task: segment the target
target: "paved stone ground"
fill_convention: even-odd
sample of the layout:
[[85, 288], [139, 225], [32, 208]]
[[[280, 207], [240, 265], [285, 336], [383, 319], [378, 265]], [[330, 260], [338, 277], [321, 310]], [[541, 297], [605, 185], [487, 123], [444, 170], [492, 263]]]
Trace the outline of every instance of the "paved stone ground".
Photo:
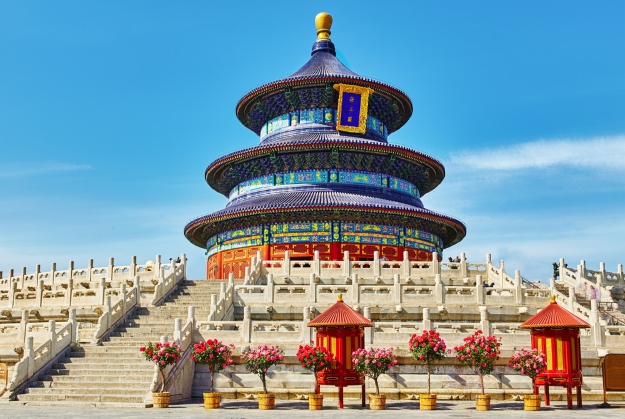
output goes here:
[[[200, 400], [172, 406], [167, 409], [106, 407], [50, 406], [42, 405], [38, 406], [9, 403], [0, 406], [0, 418], [49, 418], [53, 419], [70, 418], [123, 418], [127, 419], [142, 418], [182, 418], [186, 419], [215, 417], [222, 418], [273, 418], [317, 418], [321, 417], [352, 418], [381, 418], [390, 416], [412, 418], [416, 415], [426, 415], [430, 418], [481, 418], [485, 417], [498, 418], [503, 416], [521, 418], [569, 418], [573, 414], [577, 418], [625, 418], [625, 408], [598, 408], [598, 403], [590, 403], [579, 409], [567, 410], [565, 403], [557, 402], [548, 407], [542, 406], [539, 412], [524, 412], [522, 402], [492, 402], [490, 412], [475, 411], [475, 401], [438, 401], [438, 410], [426, 412], [418, 411], [418, 402], [392, 401], [387, 402], [387, 411], [372, 411], [367, 408], [361, 408], [358, 402], [349, 400], [344, 409], [339, 410], [336, 401], [328, 400], [322, 411], [308, 411], [308, 402], [292, 401], [276, 401], [276, 409], [272, 411], [258, 411], [256, 401], [223, 401], [221, 409], [209, 411], [204, 408]], [[625, 403], [618, 401], [618, 405], [625, 407]]]

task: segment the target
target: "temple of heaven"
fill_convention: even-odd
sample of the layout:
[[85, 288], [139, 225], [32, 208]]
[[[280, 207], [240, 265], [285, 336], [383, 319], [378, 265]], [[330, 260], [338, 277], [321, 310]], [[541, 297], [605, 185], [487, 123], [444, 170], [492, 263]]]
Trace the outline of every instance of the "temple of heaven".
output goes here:
[[288, 250], [291, 260], [311, 260], [316, 250], [322, 260], [343, 260], [345, 250], [352, 260], [372, 260], [375, 251], [385, 260], [402, 260], [406, 251], [410, 260], [430, 261], [434, 252], [441, 258], [443, 250], [461, 241], [466, 233], [465, 225], [454, 218], [428, 210], [423, 206], [421, 198], [440, 184], [445, 174], [443, 165], [434, 158], [412, 149], [388, 143], [388, 136], [402, 127], [412, 115], [412, 101], [398, 88], [355, 74], [336, 58], [334, 45], [330, 39], [331, 16], [321, 12], [315, 19], [318, 37], [313, 46], [310, 60], [292, 75], [257, 87], [241, 98], [236, 107], [237, 119], [260, 138], [260, 145], [223, 156], [212, 162], [205, 171], [205, 180], [211, 188], [230, 198], [224, 209], [195, 219], [185, 226], [185, 236], [192, 243], [207, 250], [207, 279], [227, 277], [231, 273], [241, 279], [252, 258], [260, 250], [263, 260], [281, 260]]

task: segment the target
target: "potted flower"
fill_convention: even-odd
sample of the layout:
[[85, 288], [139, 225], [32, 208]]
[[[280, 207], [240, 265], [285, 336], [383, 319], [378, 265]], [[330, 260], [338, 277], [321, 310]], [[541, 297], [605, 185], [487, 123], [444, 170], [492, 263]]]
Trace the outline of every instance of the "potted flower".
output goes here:
[[168, 366], [176, 363], [181, 360], [181, 347], [175, 342], [159, 342], [155, 343], [149, 342], [147, 346], [138, 348], [147, 360], [154, 363], [158, 369], [161, 379], [160, 391], [152, 393], [153, 401], [153, 406], [156, 408], [165, 408], [169, 406], [170, 396], [170, 392], [164, 392], [165, 386], [165, 380], [164, 369]]
[[382, 374], [388, 372], [388, 370], [397, 364], [396, 356], [393, 352], [393, 347], [389, 348], [377, 348], [372, 350], [360, 349], [352, 352], [352, 361], [354, 370], [361, 375], [365, 375], [373, 379], [376, 389], [376, 395], [370, 395], [369, 402], [371, 410], [385, 410], [386, 395], [379, 393], [378, 377]]
[[456, 358], [464, 365], [470, 368], [479, 378], [479, 384], [482, 394], [477, 396], [477, 410], [490, 410], [490, 395], [484, 395], [484, 389], [483, 376], [491, 373], [494, 369], [494, 362], [500, 358], [500, 338], [493, 336], [485, 336], [481, 330], [477, 330], [474, 334], [464, 338], [464, 343], [454, 348], [456, 352]]
[[210, 373], [209, 393], [203, 393], [204, 399], [204, 405], [206, 409], [220, 408], [220, 393], [214, 393], [214, 378], [216, 372], [220, 372], [224, 370], [233, 363], [232, 358], [232, 351], [235, 349], [233, 344], [228, 345], [222, 344], [218, 339], [209, 339], [209, 340], [195, 344], [193, 352], [191, 356], [194, 362], [207, 366]]
[[529, 377], [532, 381], [532, 387], [534, 394], [524, 396], [524, 410], [536, 411], [540, 409], [540, 404], [541, 400], [540, 396], [537, 392], [535, 384], [535, 377], [544, 371], [547, 365], [544, 354], [536, 349], [526, 350], [522, 348], [521, 350], [515, 352], [509, 359], [509, 366], [513, 369]]
[[297, 357], [303, 367], [313, 372], [315, 380], [315, 392], [309, 394], [309, 410], [321, 410], [323, 403], [323, 394], [320, 394], [317, 378], [317, 373], [320, 371], [331, 368], [334, 361], [332, 353], [326, 347], [318, 347], [310, 345], [300, 345], [297, 353]]
[[436, 410], [436, 394], [431, 394], [431, 363], [435, 360], [442, 360], [447, 352], [445, 343], [438, 333], [433, 330], [424, 330], [421, 335], [413, 334], [410, 339], [409, 344], [409, 349], [414, 359], [426, 363], [428, 378], [427, 382], [428, 388], [428, 394], [420, 394], [420, 410]]
[[244, 361], [247, 370], [259, 376], [263, 385], [263, 393], [258, 395], [259, 409], [264, 410], [274, 409], [275, 405], [275, 394], [267, 392], [266, 381], [266, 375], [270, 367], [271, 367], [284, 359], [283, 350], [278, 347], [263, 345], [259, 345], [257, 349], [249, 349], [244, 352], [241, 357]]

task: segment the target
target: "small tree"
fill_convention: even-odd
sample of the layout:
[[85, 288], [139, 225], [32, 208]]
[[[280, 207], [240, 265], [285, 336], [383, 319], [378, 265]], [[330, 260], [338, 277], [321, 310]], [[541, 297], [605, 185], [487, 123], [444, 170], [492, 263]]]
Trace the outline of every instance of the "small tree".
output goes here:
[[235, 348], [233, 344], [228, 345], [222, 344], [218, 339], [209, 340], [198, 343], [194, 345], [194, 351], [191, 357], [193, 361], [199, 364], [207, 365], [210, 372], [210, 378], [209, 393], [214, 393], [214, 377], [216, 372], [220, 372], [224, 370], [233, 363], [232, 359], [232, 352]]
[[149, 342], [148, 345], [139, 348], [140, 352], [144, 355], [145, 359], [154, 363], [158, 368], [162, 380], [160, 392], [164, 391], [165, 383], [164, 369], [169, 365], [175, 364], [181, 360], [180, 346], [174, 341], [172, 342], [159, 342], [155, 343]]
[[360, 349], [352, 352], [352, 362], [354, 366], [354, 370], [361, 375], [365, 375], [373, 379], [376, 387], [376, 395], [379, 395], [378, 377], [382, 374], [388, 372], [388, 370], [397, 364], [396, 356], [393, 352], [393, 347], [389, 348], [377, 348], [370, 351], [364, 349]]
[[331, 368], [334, 361], [332, 353], [326, 347], [318, 347], [310, 345], [300, 345], [297, 354], [298, 359], [303, 367], [313, 372], [315, 380], [315, 393], [318, 393], [317, 378], [317, 373], [323, 370]]
[[241, 357], [244, 361], [247, 370], [259, 376], [262, 382], [264, 393], [267, 394], [266, 379], [266, 375], [270, 367], [276, 364], [284, 359], [283, 350], [278, 347], [263, 345], [259, 345], [257, 349], [246, 350]]
[[472, 369], [474, 373], [478, 374], [479, 378], [479, 385], [483, 396], [484, 390], [483, 376], [491, 373], [494, 369], [494, 362], [500, 358], [500, 338], [493, 336], [485, 336], [481, 330], [477, 330], [474, 334], [464, 338], [464, 343], [454, 348], [456, 352], [456, 358], [464, 365]]
[[532, 388], [535, 389], [534, 383], [537, 375], [544, 371], [547, 365], [544, 354], [536, 349], [528, 350], [522, 349], [515, 352], [515, 354], [511, 356], [508, 363], [510, 367], [516, 371], [518, 371], [527, 376], [532, 380]]
[[445, 343], [438, 333], [433, 330], [424, 330], [421, 335], [412, 334], [409, 343], [409, 348], [412, 355], [415, 360], [421, 361], [426, 363], [428, 378], [428, 394], [431, 394], [431, 386], [430, 382], [431, 374], [431, 363], [435, 360], [442, 360], [447, 352]]

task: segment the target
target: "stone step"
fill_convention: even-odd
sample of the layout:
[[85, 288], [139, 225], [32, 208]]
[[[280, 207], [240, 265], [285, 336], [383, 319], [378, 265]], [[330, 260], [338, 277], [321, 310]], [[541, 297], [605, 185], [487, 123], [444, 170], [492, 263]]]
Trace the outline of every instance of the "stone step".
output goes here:
[[[54, 368], [47, 370], [46, 375], [54, 374], [54, 376], [67, 376], [71, 374], [78, 374], [81, 376], [96, 376], [101, 377], [118, 376], [122, 373], [118, 365], [110, 365], [107, 367], [99, 368], [93, 369], [95, 368], [59, 368], [61, 369]], [[133, 369], [131, 374], [135, 377], [152, 378], [155, 371], [151, 370]], [[126, 370], [126, 366], [124, 366], [124, 373]]]
[[118, 346], [120, 347], [110, 346], [105, 347], [103, 346], [84, 346], [82, 347], [75, 347], [69, 352], [71, 357], [75, 356], [96, 355], [100, 356], [107, 353], [110, 354], [123, 354], [138, 353], [138, 351], [132, 349], [125, 346]]
[[88, 382], [72, 381], [68, 382], [56, 381], [36, 381], [31, 388], [47, 388], [51, 390], [64, 391], [68, 389], [76, 389], [81, 390], [89, 389], [95, 391], [102, 391], [108, 389], [116, 390], [121, 389], [143, 390], [146, 394], [149, 390], [151, 381], [137, 382], [112, 383], [107, 386], [103, 386], [102, 382]]
[[[92, 395], [96, 394], [117, 395], [142, 396], [144, 397], [150, 390], [144, 386], [131, 388], [125, 386], [122, 388], [112, 388], [108, 389], [94, 388], [84, 388], [80, 387], [72, 388], [67, 387], [63, 388], [63, 394], [77, 394]], [[28, 389], [26, 394], [38, 395], [53, 394], [58, 394], [58, 388], [32, 387]]]
[[[115, 360], [119, 361], [120, 357], [112, 355], [114, 356], [100, 356], [96, 358], [92, 357], [81, 357], [61, 358], [58, 363], [52, 365], [60, 365], [68, 364], [75, 365], [83, 365], [87, 364], [98, 365], [109, 364], [112, 362], [115, 367], [119, 368], [118, 364], [114, 363]], [[136, 357], [124, 357], [124, 368], [138, 368], [137, 365], [148, 365], [142, 354], [139, 353]]]
[[128, 375], [118, 370], [116, 375], [99, 376], [78, 374], [66, 375], [49, 375], [47, 374], [42, 377], [42, 381], [49, 381], [54, 383], [59, 382], [68, 382], [91, 383], [97, 384], [101, 386], [105, 386], [119, 385], [125, 383], [146, 383], [149, 385], [153, 376], [153, 373], [147, 374], [136, 374]]
[[91, 403], [104, 402], [127, 403], [142, 403], [146, 395], [125, 395], [115, 394], [111, 395], [89, 394], [64, 394], [57, 393], [55, 394], [22, 394], [18, 396], [18, 401], [27, 403], [32, 402], [87, 402]]

